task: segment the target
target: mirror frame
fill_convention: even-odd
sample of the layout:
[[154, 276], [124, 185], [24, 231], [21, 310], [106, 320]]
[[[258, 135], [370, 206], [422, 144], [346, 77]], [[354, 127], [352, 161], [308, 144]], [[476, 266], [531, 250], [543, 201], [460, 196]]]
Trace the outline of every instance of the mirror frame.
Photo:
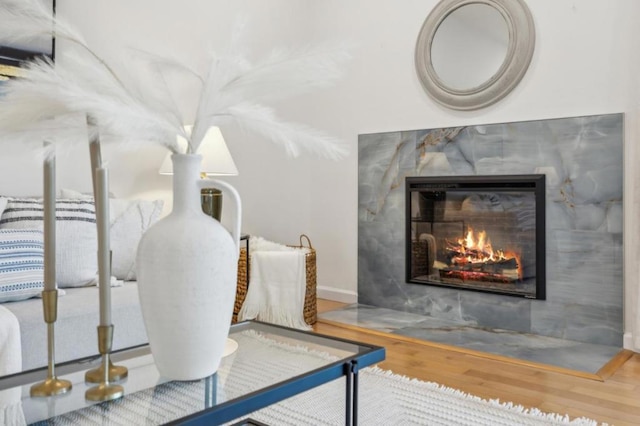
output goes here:
[[[532, 59], [535, 46], [535, 29], [532, 15], [523, 0], [441, 0], [435, 7], [425, 20], [417, 38], [415, 53], [415, 67], [421, 83], [426, 92], [438, 103], [449, 108], [459, 110], [475, 110], [491, 105], [506, 96], [520, 81], [526, 72]], [[501, 66], [493, 76], [478, 86], [468, 89], [455, 89], [447, 86], [437, 74], [432, 64], [431, 47], [436, 33], [440, 25], [450, 14], [461, 7], [470, 4], [482, 4], [495, 8], [503, 17], [508, 27], [509, 41], [506, 56]]]

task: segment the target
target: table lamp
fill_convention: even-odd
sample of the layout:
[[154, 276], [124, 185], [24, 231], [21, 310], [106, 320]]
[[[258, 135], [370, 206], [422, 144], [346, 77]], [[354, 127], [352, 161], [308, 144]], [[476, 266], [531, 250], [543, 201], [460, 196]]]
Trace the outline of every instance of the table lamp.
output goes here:
[[[202, 155], [201, 176], [233, 176], [238, 175], [238, 171], [227, 147], [221, 132], [218, 127], [213, 126], [208, 129], [198, 150], [196, 153]], [[222, 208], [222, 194], [220, 190], [213, 188], [202, 188], [201, 193], [202, 211], [220, 221]], [[165, 158], [160, 168], [159, 174], [173, 175], [171, 157], [171, 152]], [[178, 136], [178, 144], [185, 149], [188, 143], [182, 136]], [[191, 133], [191, 126], [185, 126], [186, 132]]]

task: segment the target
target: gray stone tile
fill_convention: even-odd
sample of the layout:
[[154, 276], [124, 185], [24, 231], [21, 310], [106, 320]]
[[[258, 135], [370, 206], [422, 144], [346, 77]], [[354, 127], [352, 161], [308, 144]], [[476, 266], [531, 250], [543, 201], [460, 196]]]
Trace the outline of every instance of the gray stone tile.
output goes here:
[[371, 306], [353, 304], [341, 309], [320, 314], [319, 318], [410, 337], [464, 348], [573, 370], [582, 371], [595, 374], [622, 349], [619, 345], [593, 344], [570, 340], [508, 330], [474, 326], [437, 317], [431, 317]]
[[[622, 341], [623, 276], [622, 271], [622, 180], [623, 114], [605, 115], [388, 133], [359, 136], [359, 238], [358, 293], [361, 303], [419, 314], [463, 324], [474, 324], [578, 340], [587, 343], [620, 345]], [[476, 292], [405, 283], [405, 240], [404, 177], [410, 176], [524, 174], [545, 173], [547, 180], [546, 202], [547, 270], [547, 301], [539, 301], [492, 294], [488, 299]]]
[[321, 314], [321, 318], [334, 321], [376, 330], [390, 332], [405, 328], [417, 323], [424, 321], [424, 316], [405, 312], [395, 311], [390, 309], [370, 307], [360, 305], [352, 305], [340, 310], [332, 311]]

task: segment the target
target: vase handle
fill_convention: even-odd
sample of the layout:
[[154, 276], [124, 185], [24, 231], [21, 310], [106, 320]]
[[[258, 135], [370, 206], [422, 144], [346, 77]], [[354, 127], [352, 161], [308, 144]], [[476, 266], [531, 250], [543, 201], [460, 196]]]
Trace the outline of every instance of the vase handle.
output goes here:
[[240, 196], [235, 188], [226, 182], [214, 179], [204, 178], [197, 181], [200, 188], [210, 188], [212, 185], [222, 190], [231, 197], [235, 206], [235, 214], [231, 229], [231, 235], [236, 246], [238, 255], [240, 250], [240, 234], [242, 211]]

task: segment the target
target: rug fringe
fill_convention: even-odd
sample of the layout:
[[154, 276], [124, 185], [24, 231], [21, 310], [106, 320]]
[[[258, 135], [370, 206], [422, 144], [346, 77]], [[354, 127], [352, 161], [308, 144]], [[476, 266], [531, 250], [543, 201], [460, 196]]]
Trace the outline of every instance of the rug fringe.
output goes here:
[[467, 400], [479, 403], [487, 403], [493, 406], [515, 412], [524, 415], [546, 420], [552, 421], [559, 424], [566, 424], [583, 426], [608, 426], [608, 423], [601, 423], [585, 417], [581, 417], [571, 420], [570, 416], [556, 413], [547, 413], [535, 407], [527, 408], [522, 405], [511, 402], [502, 402], [498, 399], [486, 399], [449, 387], [433, 382], [421, 380], [403, 375], [397, 374], [390, 370], [383, 370], [376, 365], [366, 368], [368, 372], [390, 379], [423, 387], [431, 390], [440, 392]]

